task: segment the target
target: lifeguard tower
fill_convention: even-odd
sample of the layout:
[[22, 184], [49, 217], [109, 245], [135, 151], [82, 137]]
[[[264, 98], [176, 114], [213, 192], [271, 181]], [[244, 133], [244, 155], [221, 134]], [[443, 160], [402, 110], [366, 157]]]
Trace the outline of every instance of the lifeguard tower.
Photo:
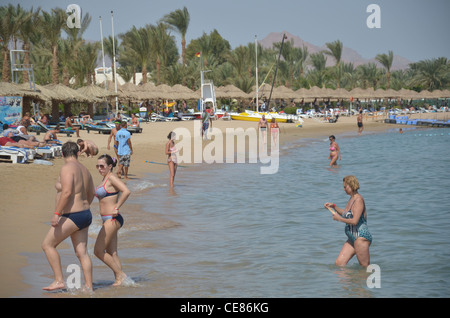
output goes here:
[[212, 108], [215, 114], [216, 110], [216, 100], [213, 82], [212, 80], [208, 80], [204, 78], [204, 73], [210, 71], [201, 71], [201, 110], [200, 110], [202, 113], [205, 107], [205, 104], [209, 102], [212, 103]]

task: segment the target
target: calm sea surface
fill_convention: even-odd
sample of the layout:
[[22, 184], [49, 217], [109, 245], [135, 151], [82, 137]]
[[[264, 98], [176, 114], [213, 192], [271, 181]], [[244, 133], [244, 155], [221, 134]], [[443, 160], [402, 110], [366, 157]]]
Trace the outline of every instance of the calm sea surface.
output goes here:
[[[119, 235], [119, 250], [124, 270], [132, 280], [125, 287], [113, 288], [113, 273], [93, 255], [93, 244], [102, 222], [96, 217], [90, 229], [90, 250], [94, 266], [94, 297], [450, 297], [450, 130], [449, 129], [407, 130], [402, 135], [393, 130], [388, 133], [336, 136], [343, 157], [337, 168], [328, 168], [328, 139], [309, 140], [282, 146], [278, 174], [260, 175], [261, 164], [241, 164], [203, 165], [199, 167], [179, 167], [174, 191], [168, 187], [168, 173], [150, 174], [138, 181], [128, 182], [133, 194], [133, 203], [142, 204], [142, 211], [134, 213], [123, 210], [125, 224]], [[343, 190], [342, 177], [354, 174], [361, 184], [360, 192], [366, 201], [369, 229], [374, 239], [370, 249], [371, 263], [379, 266], [380, 288], [369, 288], [366, 281], [371, 274], [360, 267], [355, 257], [346, 268], [335, 267], [334, 262], [346, 238], [343, 223], [333, 221], [330, 212], [322, 207], [328, 200], [343, 208], [349, 198]], [[77, 292], [43, 293], [40, 289], [51, 282], [51, 272], [44, 254], [27, 254], [30, 264], [22, 271], [30, 288], [17, 297], [64, 297], [81, 295]], [[71, 247], [60, 249], [63, 265], [78, 264]], [[91, 209], [98, 217], [98, 203]]]

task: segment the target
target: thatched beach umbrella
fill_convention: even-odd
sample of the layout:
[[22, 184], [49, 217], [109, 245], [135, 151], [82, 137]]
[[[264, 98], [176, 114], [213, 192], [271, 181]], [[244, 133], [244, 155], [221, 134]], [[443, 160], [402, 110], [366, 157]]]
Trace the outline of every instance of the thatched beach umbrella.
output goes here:
[[104, 99], [117, 96], [119, 95], [112, 91], [101, 88], [99, 86], [95, 85], [90, 85], [82, 87], [81, 87], [76, 90], [79, 93], [85, 96], [90, 98], [91, 100], [88, 104], [88, 114], [92, 117], [94, 113], [94, 109], [93, 107], [94, 103], [98, 102], [102, 102]]
[[180, 84], [175, 84], [177, 85], [172, 86], [172, 90], [177, 98], [175, 99], [195, 99], [196, 97], [193, 91], [187, 87]]
[[91, 98], [84, 96], [73, 89], [61, 84], [51, 84], [43, 86], [52, 91], [59, 96], [53, 99], [52, 100], [52, 118], [59, 118], [59, 113], [58, 104], [63, 102], [64, 106], [64, 110], [66, 116], [70, 111], [70, 104], [74, 102], [89, 102], [96, 99]]
[[0, 82], [0, 96], [23, 96], [24, 93], [22, 88], [19, 85], [7, 82]]

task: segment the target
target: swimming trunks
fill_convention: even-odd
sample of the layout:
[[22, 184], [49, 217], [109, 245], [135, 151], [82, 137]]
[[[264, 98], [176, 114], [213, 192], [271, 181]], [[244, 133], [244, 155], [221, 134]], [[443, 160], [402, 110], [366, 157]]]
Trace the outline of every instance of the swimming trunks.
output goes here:
[[92, 215], [90, 209], [89, 209], [82, 211], [78, 212], [74, 212], [62, 214], [61, 217], [65, 217], [73, 221], [77, 227], [81, 230], [87, 227], [91, 224], [92, 220]]
[[108, 177], [103, 184], [96, 188], [95, 193], [96, 191], [96, 198], [97, 196], [100, 200], [101, 199], [105, 197], [111, 196], [119, 194], [119, 192], [108, 192], [105, 187], [105, 185], [109, 177]]
[[358, 122], [357, 124], [360, 129], [363, 125], [362, 122]]
[[119, 214], [115, 217], [114, 217], [111, 215], [103, 215], [101, 216], [103, 223], [106, 221], [110, 219], [114, 221], [118, 221], [119, 222], [121, 227], [123, 226], [124, 222], [124, 221], [123, 217]]
[[[359, 237], [365, 238], [367, 240], [371, 243], [372, 241], [372, 237], [368, 229], [367, 221], [366, 220], [363, 213], [361, 216], [357, 224], [355, 225], [346, 224], [345, 231], [345, 233], [349, 239], [351, 243], [355, 243], [353, 242]], [[342, 216], [347, 219], [352, 219], [353, 217], [351, 210], [347, 210], [349, 211], [343, 213]]]

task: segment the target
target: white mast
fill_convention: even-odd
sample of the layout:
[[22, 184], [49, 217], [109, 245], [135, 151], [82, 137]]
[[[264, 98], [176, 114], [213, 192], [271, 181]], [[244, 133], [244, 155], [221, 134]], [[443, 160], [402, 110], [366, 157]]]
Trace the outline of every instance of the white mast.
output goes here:
[[113, 58], [114, 72], [113, 76], [114, 76], [115, 87], [115, 91], [116, 97], [115, 96], [116, 104], [116, 115], [117, 117], [118, 109], [118, 104], [117, 87], [116, 68], [115, 48], [115, 43], [114, 30], [113, 15], [113, 11], [111, 11], [112, 30], [113, 48]]
[[257, 37], [255, 34], [255, 51], [256, 69], [256, 107], [255, 111], [258, 111], [259, 101], [259, 96], [258, 98], [259, 92], [258, 73], [258, 68], [257, 53], [258, 55], [257, 48]]

